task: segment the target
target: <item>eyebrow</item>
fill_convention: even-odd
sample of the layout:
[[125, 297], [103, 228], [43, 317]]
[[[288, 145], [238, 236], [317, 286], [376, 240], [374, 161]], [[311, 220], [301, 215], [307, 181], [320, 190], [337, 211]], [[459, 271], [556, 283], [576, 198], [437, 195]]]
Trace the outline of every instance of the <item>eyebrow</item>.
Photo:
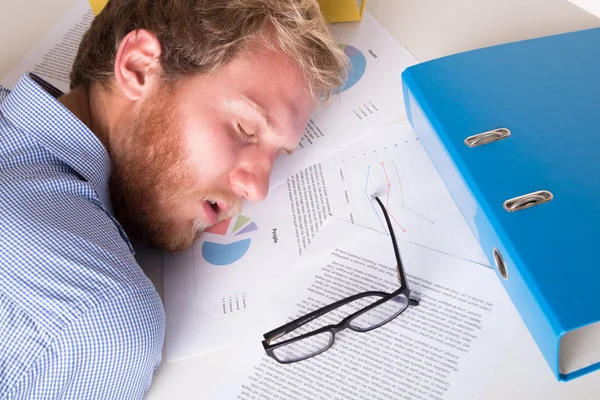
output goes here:
[[247, 106], [265, 122], [269, 129], [273, 131], [278, 135], [280, 135], [280, 133], [272, 123], [263, 107], [258, 104], [249, 98], [244, 96], [242, 99], [245, 105]]
[[[254, 112], [263, 120], [270, 130], [272, 130], [277, 136], [281, 136], [282, 134], [274, 125], [268, 117], [266, 112], [263, 107], [262, 107], [254, 101], [249, 98], [245, 96], [242, 97], [244, 104], [250, 108]], [[283, 148], [290, 156], [294, 151], [294, 149]]]

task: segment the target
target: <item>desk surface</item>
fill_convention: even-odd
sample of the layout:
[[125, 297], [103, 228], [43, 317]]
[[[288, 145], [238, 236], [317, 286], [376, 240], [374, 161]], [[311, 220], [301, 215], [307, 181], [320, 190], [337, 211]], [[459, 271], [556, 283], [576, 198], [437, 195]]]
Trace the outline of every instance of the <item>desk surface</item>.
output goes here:
[[[564, 0], [367, 0], [367, 9], [418, 59], [423, 61], [458, 52], [508, 42], [600, 26], [600, 20]], [[596, 399], [600, 390], [600, 374], [592, 374], [568, 383], [557, 383], [523, 323], [519, 325], [485, 390], [482, 399], [486, 400], [505, 399]], [[77, 0], [11, 0], [0, 2], [0, 16], [4, 17], [0, 26], [0, 76], [4, 76], [52, 27]], [[201, 399], [206, 391], [201, 381], [212, 382], [220, 375], [232, 348], [204, 356], [173, 363], [162, 363], [146, 399]], [[162, 274], [159, 254], [140, 250], [138, 260], [162, 293]]]

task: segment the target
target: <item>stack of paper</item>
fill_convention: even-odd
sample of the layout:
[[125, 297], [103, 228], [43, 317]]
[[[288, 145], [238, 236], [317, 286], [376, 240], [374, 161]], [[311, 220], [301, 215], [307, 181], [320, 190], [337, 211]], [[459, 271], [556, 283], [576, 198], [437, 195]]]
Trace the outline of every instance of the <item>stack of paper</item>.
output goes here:
[[[363, 291], [393, 291], [399, 287], [393, 250], [389, 236], [330, 217], [324, 224], [307, 252], [285, 280], [285, 284], [271, 300], [260, 318], [255, 321], [253, 331], [248, 334], [225, 369], [227, 373], [208, 398], [249, 400], [259, 398], [282, 399], [451, 399], [462, 400], [479, 398], [515, 329], [516, 314], [494, 272], [488, 268], [412, 244], [400, 242], [400, 251], [413, 295], [421, 300], [419, 306], [409, 308], [389, 323], [370, 332], [358, 333], [348, 329], [337, 334], [332, 348], [310, 359], [291, 364], [280, 364], [266, 355], [261, 344], [261, 334], [332, 302]], [[314, 329], [339, 321], [347, 315], [342, 312], [334, 318], [321, 317], [316, 321]]]

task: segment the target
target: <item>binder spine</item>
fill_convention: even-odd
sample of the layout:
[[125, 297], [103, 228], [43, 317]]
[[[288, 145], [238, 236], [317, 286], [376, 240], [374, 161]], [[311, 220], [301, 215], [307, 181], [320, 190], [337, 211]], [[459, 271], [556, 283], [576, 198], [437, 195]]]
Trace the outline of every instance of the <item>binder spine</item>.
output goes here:
[[[454, 144], [450, 142], [437, 120], [433, 111], [419, 93], [418, 85], [413, 81], [409, 68], [402, 73], [404, 99], [408, 119], [432, 161], [445, 183], [496, 273], [510, 298], [537, 344], [557, 379], [566, 381], [566, 376], [559, 373], [558, 364], [558, 354], [560, 339], [563, 333], [556, 329], [559, 325], [544, 303], [543, 297], [528, 274], [527, 270], [519, 258], [515, 245], [501, 229], [493, 213], [467, 170], [463, 166], [459, 157], [452, 157]], [[504, 132], [500, 132], [501, 136], [491, 141], [508, 137], [510, 127]], [[482, 141], [489, 142], [489, 136]], [[468, 145], [465, 141], [461, 146]]]

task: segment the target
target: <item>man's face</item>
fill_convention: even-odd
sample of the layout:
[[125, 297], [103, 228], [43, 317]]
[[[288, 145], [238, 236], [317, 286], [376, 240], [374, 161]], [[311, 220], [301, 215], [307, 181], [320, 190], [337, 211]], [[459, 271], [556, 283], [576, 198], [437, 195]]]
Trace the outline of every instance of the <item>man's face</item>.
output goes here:
[[116, 215], [127, 229], [141, 235], [160, 247], [172, 251], [183, 250], [191, 245], [201, 231], [239, 212], [243, 200], [262, 201], [268, 193], [270, 173], [277, 157], [291, 152], [300, 140], [305, 126], [314, 108], [304, 76], [292, 60], [280, 52], [256, 45], [231, 61], [216, 74], [195, 76], [158, 90], [145, 100], [138, 113], [129, 120], [117, 135], [118, 141], [110, 146], [119, 150], [113, 152], [112, 196]]

